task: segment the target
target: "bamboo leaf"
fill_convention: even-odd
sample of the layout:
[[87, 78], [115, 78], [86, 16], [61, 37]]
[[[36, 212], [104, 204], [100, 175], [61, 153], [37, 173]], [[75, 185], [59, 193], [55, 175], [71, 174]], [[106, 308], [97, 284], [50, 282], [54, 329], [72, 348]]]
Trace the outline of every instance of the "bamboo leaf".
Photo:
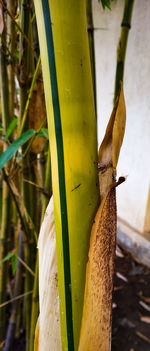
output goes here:
[[15, 253], [11, 252], [7, 254], [0, 262], [1, 263], [3, 263], [7, 261], [11, 258], [16, 255]]
[[25, 144], [35, 133], [35, 131], [31, 129], [21, 135], [19, 138], [14, 141], [0, 157], [0, 169], [2, 169], [5, 165], [12, 157], [19, 148], [21, 146]]
[[15, 117], [14, 118], [10, 124], [9, 125], [6, 132], [5, 139], [3, 140], [7, 141], [12, 132], [17, 125], [18, 121], [18, 119], [19, 118]]
[[101, 3], [104, 10], [105, 8], [106, 7], [110, 10], [111, 10], [110, 3], [110, 1], [109, 0], [97, 0], [100, 2], [101, 1]]
[[48, 130], [47, 128], [42, 128], [41, 130], [37, 135], [37, 137], [43, 137], [47, 139], [49, 139]]
[[15, 253], [11, 258], [11, 266], [13, 275], [15, 275], [17, 267], [17, 256]]

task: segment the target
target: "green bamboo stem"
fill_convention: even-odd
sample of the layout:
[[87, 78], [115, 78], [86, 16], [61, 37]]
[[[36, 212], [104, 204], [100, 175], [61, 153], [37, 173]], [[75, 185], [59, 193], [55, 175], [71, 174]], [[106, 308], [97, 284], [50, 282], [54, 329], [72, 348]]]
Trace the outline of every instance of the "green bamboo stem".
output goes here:
[[[35, 275], [33, 292], [32, 305], [31, 325], [30, 342], [30, 351], [32, 351], [34, 350], [34, 346], [35, 328], [38, 316], [39, 308], [39, 299], [38, 292], [39, 294], [38, 283], [38, 272], [39, 274], [38, 267], [38, 263], [39, 263], [38, 259], [38, 255], [37, 253], [36, 262], [36, 268]], [[48, 148], [48, 153], [47, 157], [46, 168], [45, 179], [44, 188], [48, 190], [51, 196], [52, 191], [51, 188], [51, 170], [50, 155], [50, 151]], [[50, 199], [50, 196], [48, 199], [48, 197], [43, 195], [42, 198], [42, 206], [41, 223], [42, 225], [42, 223], [47, 206]]]
[[116, 74], [115, 83], [114, 102], [115, 102], [120, 90], [120, 82], [123, 82], [124, 70], [126, 53], [127, 43], [128, 39], [129, 31], [131, 27], [131, 23], [132, 15], [134, 0], [125, 0], [124, 10], [122, 23], [121, 24], [121, 32], [117, 50], [117, 61]]
[[92, 5], [92, 0], [86, 0], [86, 5], [87, 23], [88, 35], [89, 45], [90, 55], [91, 67], [92, 75], [93, 87], [95, 103], [95, 110], [96, 108], [96, 82], [95, 65], [95, 58], [94, 41], [94, 26], [93, 22]]
[[[28, 127], [28, 113], [27, 115], [29, 101], [28, 96], [28, 92], [30, 85], [30, 80], [33, 75], [34, 69], [34, 61], [33, 50], [31, 50], [31, 46], [33, 47], [32, 25], [31, 20], [31, 0], [22, 0], [21, 15], [21, 29], [24, 34], [28, 39], [30, 43], [29, 47], [28, 43], [21, 34], [21, 38], [20, 45], [21, 49], [20, 54], [20, 75], [19, 79], [20, 87], [20, 112], [19, 125], [26, 130]], [[34, 222], [35, 207], [34, 203], [35, 193], [36, 191], [30, 183], [24, 182], [23, 185], [23, 197], [25, 206], [33, 222]], [[25, 296], [24, 303], [24, 317], [26, 333], [26, 351], [30, 350], [29, 349], [30, 341], [30, 323], [31, 315], [32, 295], [28, 296]], [[25, 260], [28, 266], [34, 271], [35, 269], [35, 257], [36, 247], [33, 238], [25, 244]], [[34, 179], [33, 167], [31, 167], [31, 162], [33, 161], [29, 152], [28, 155], [23, 158], [22, 166], [23, 168], [23, 174], [24, 178], [33, 181]], [[33, 289], [33, 284], [34, 280], [30, 273], [26, 271], [25, 282], [25, 293], [28, 291]], [[24, 147], [23, 152], [24, 154]]]
[[[78, 345], [82, 310], [85, 275], [85, 269], [87, 260], [90, 230], [94, 214], [99, 201], [97, 182], [97, 170], [96, 166], [97, 158], [96, 121], [95, 117], [94, 100], [87, 31], [85, 2], [70, 0], [68, 6], [67, 2], [42, 0], [34, 0], [40, 44], [44, 83], [47, 108], [48, 124], [50, 140], [52, 167], [52, 179], [54, 200], [58, 277], [58, 283], [60, 302], [60, 315], [62, 350], [77, 351]], [[47, 322], [47, 326], [40, 325], [39, 338], [44, 336], [44, 327], [50, 328]], [[41, 304], [40, 315], [45, 312]], [[76, 31], [72, 24], [76, 22]]]
[[50, 197], [48, 199], [48, 197], [43, 195], [42, 198], [43, 198], [42, 203], [42, 208], [41, 221], [41, 225], [42, 223], [46, 209], [49, 202], [50, 198], [52, 194], [51, 176], [51, 162], [50, 155], [50, 151], [48, 148], [48, 152], [46, 166], [46, 170], [45, 179], [44, 188], [50, 193]]
[[[2, 122], [4, 130], [4, 135], [10, 122], [9, 108], [8, 99], [8, 77], [6, 59], [6, 24], [4, 21], [4, 28], [1, 36], [0, 57], [0, 85], [1, 93], [2, 115]], [[9, 192], [7, 184], [3, 180], [2, 185], [2, 216], [0, 236], [0, 261], [6, 255], [7, 251], [7, 244], [9, 229]], [[6, 300], [6, 293], [7, 273], [6, 275], [7, 269], [7, 262], [5, 265], [3, 264], [0, 265], [0, 304]], [[4, 338], [6, 319], [6, 314], [5, 309], [0, 309], [0, 340], [1, 342]], [[6, 148], [6, 145], [4, 145], [4, 152]]]

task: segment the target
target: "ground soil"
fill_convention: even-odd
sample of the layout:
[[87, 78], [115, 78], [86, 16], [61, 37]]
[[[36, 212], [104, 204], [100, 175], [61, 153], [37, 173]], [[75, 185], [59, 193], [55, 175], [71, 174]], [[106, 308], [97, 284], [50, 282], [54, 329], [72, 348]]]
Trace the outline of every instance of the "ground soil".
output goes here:
[[[117, 254], [124, 254], [120, 257], [116, 256], [115, 269], [115, 276], [113, 300], [113, 312], [112, 335], [112, 351], [150, 351], [150, 269], [147, 268], [135, 262], [130, 255], [122, 251]], [[13, 351], [25, 351], [25, 339], [23, 334], [20, 340], [14, 340]], [[146, 322], [142, 321], [141, 318], [146, 318]]]
[[[115, 279], [113, 299], [113, 312], [112, 335], [112, 351], [150, 351], [150, 269], [138, 264], [133, 260], [131, 256], [123, 252], [124, 257], [116, 257], [115, 268], [116, 272], [115, 275]], [[122, 278], [118, 273], [124, 276]]]

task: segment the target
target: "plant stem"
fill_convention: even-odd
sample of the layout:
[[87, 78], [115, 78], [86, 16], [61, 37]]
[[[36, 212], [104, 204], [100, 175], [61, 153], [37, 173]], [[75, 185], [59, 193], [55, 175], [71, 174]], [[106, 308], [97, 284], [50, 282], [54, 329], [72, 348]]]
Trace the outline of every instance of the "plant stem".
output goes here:
[[[8, 99], [9, 94], [8, 89], [8, 75], [7, 71], [6, 48], [6, 23], [2, 12], [4, 24], [4, 28], [1, 36], [0, 51], [0, 85], [1, 93], [2, 115], [2, 122], [4, 130], [5, 135], [7, 128], [10, 122], [9, 108]], [[10, 201], [8, 186], [3, 180], [2, 185], [2, 218], [0, 236], [0, 261], [6, 255], [7, 251], [7, 243], [9, 232], [9, 224], [10, 220], [9, 215], [9, 199]], [[0, 304], [6, 300], [6, 293], [7, 273], [6, 275], [7, 269], [7, 264], [1, 264], [0, 267]], [[6, 313], [5, 308], [0, 310], [0, 343], [4, 339], [6, 319]], [[6, 148], [6, 144], [4, 144], [4, 152]]]
[[48, 190], [49, 195], [50, 195], [48, 199], [48, 197], [43, 195], [42, 198], [42, 208], [41, 221], [41, 225], [42, 223], [47, 206], [49, 202], [50, 198], [52, 194], [51, 176], [51, 164], [50, 155], [50, 151], [48, 148], [48, 153], [47, 158], [46, 167], [45, 182], [44, 187], [47, 191]]
[[133, 8], [134, 0], [125, 0], [125, 4], [124, 8], [123, 19], [121, 25], [121, 32], [117, 50], [117, 61], [116, 74], [115, 83], [114, 102], [115, 102], [120, 90], [120, 82], [124, 81], [123, 80], [124, 72], [125, 60], [127, 44], [129, 31], [131, 27], [131, 23], [132, 13]]
[[[39, 264], [38, 255], [37, 253], [36, 262], [36, 268], [35, 275], [33, 292], [32, 305], [31, 325], [30, 344], [30, 351], [32, 351], [34, 350], [34, 346], [35, 328], [38, 316], [39, 308], [39, 298], [38, 277], [39, 269], [38, 271]], [[51, 186], [51, 172], [50, 155], [50, 151], [48, 147], [48, 152], [46, 166], [45, 182], [44, 187], [49, 192], [50, 196], [48, 197], [43, 195], [42, 198], [42, 205], [41, 224], [42, 224], [47, 205], [48, 205], [52, 193]]]
[[86, 5], [87, 23], [88, 35], [89, 45], [90, 55], [91, 65], [92, 77], [93, 83], [93, 87], [95, 102], [95, 111], [96, 109], [96, 82], [95, 65], [95, 58], [94, 41], [94, 27], [93, 22], [92, 5], [92, 0], [86, 0]]
[[[19, 78], [20, 88], [20, 111], [19, 126], [21, 126], [21, 131], [28, 128], [28, 104], [30, 97], [28, 94], [28, 90], [30, 86], [30, 81], [34, 71], [34, 59], [33, 50], [30, 48], [33, 47], [33, 38], [31, 16], [31, 0], [22, 0], [21, 15], [21, 29], [24, 34], [25, 35], [21, 34], [20, 48], [21, 46], [20, 55], [20, 74]], [[29, 183], [23, 182], [23, 196], [24, 204], [27, 210], [30, 215], [32, 221], [34, 222], [34, 215], [36, 206], [34, 206], [34, 201], [36, 190]], [[30, 316], [32, 300], [32, 296], [25, 296], [24, 303], [24, 315], [26, 334], [26, 351], [30, 350], [29, 349], [30, 341], [30, 322], [31, 318]], [[32, 237], [29, 241], [25, 243], [25, 260], [28, 266], [34, 271], [35, 269], [35, 255], [36, 249], [35, 242]], [[32, 162], [33, 162], [32, 155], [29, 153], [22, 161], [23, 174], [24, 178], [34, 181], [34, 176]], [[26, 271], [25, 278], [25, 292], [29, 291], [33, 289], [33, 278], [28, 271]], [[29, 43], [30, 41], [30, 47], [25, 39], [24, 41], [24, 36], [28, 38]], [[32, 88], [33, 90], [33, 86], [31, 83]], [[23, 149], [23, 154], [24, 152], [24, 146]], [[32, 90], [29, 91], [32, 93]]]
[[[85, 279], [85, 273], [88, 251], [90, 228], [99, 200], [96, 163], [97, 159], [97, 147], [96, 124], [94, 100], [86, 20], [86, 7], [84, 1], [76, 0], [70, 0], [68, 6], [66, 2], [49, 0], [34, 0], [40, 44], [47, 111], [48, 124], [50, 140], [54, 205], [56, 236], [59, 293], [60, 301], [60, 316], [62, 344], [62, 349], [77, 350], [79, 338]], [[40, 324], [41, 329], [39, 336], [45, 333], [45, 326]], [[41, 315], [43, 306], [40, 306]], [[77, 27], [74, 31], [74, 23]]]

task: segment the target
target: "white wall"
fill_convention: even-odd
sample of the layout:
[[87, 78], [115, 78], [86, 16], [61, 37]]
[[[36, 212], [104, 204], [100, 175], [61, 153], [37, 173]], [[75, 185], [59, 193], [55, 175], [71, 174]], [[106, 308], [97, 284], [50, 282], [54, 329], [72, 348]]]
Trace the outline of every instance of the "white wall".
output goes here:
[[[124, 81], [124, 87], [127, 115], [126, 131], [120, 156], [118, 167], [118, 176], [123, 175], [128, 175], [126, 182], [117, 189], [118, 215], [127, 221], [138, 230], [143, 231], [144, 219], [146, 207], [150, 177], [150, 0], [135, 0], [134, 4], [132, 20], [132, 26], [129, 35], [126, 57]], [[123, 14], [124, 0], [115, 0], [111, 2], [112, 12], [107, 9], [104, 12], [101, 5], [97, 0], [93, 0], [95, 36], [96, 63], [97, 85], [98, 117], [98, 139], [100, 143], [104, 135], [105, 130], [112, 108], [116, 63], [116, 52], [120, 31], [120, 26]]]

